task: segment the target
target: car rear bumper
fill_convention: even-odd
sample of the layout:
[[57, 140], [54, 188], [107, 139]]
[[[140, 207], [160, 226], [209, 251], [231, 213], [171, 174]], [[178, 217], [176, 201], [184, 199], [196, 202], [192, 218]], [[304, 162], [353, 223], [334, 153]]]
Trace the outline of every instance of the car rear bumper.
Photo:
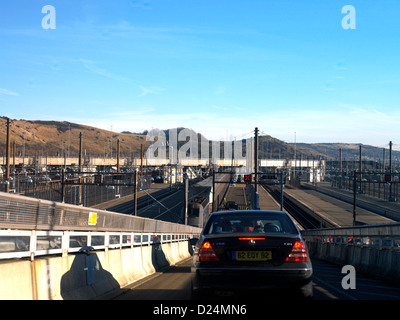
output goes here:
[[192, 281], [193, 289], [206, 289], [210, 288], [217, 289], [273, 289], [298, 288], [303, 286], [311, 281], [312, 268], [305, 267], [305, 268], [292, 269], [286, 268], [260, 269], [242, 269], [220, 268], [192, 268]]

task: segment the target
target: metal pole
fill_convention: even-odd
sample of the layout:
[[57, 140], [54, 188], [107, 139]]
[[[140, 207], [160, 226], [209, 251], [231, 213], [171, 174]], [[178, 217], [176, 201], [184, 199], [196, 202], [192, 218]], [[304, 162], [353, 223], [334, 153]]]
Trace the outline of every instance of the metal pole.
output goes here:
[[117, 139], [117, 171], [119, 174], [120, 170], [120, 139]]
[[392, 142], [391, 140], [389, 144], [390, 148], [389, 154], [390, 158], [389, 160], [390, 178], [389, 201], [394, 201], [394, 197], [392, 195], [392, 186], [393, 182], [392, 171], [393, 167], [392, 166]]
[[25, 166], [25, 132], [26, 134], [25, 129], [25, 123], [24, 125], [23, 140], [23, 153], [22, 155], [23, 157], [22, 167], [24, 170]]
[[82, 175], [83, 168], [82, 149], [83, 149], [82, 142], [82, 132], [80, 132], [79, 137], [79, 178], [79, 197], [78, 202], [80, 206], [82, 203], [82, 184], [83, 180]]
[[294, 165], [293, 182], [290, 184], [297, 186], [296, 183], [296, 173], [297, 167], [296, 169], [297, 165], [297, 156], [296, 152], [297, 146], [296, 148], [297, 142], [297, 135], [295, 131], [294, 135], [295, 133], [294, 140]]
[[143, 179], [143, 144], [141, 144], [140, 155], [141, 162], [140, 165], [140, 181], [144, 180]]
[[258, 135], [259, 131], [257, 127], [255, 129], [255, 142], [254, 151], [255, 171], [255, 192], [257, 195], [258, 189]]
[[184, 224], [187, 225], [188, 211], [189, 193], [189, 180], [187, 176], [185, 176], [184, 181]]
[[169, 188], [172, 189], [172, 165], [170, 162], [169, 167]]
[[281, 183], [280, 187], [281, 193], [281, 197], [280, 210], [283, 211], [284, 206], [284, 202], [283, 187], [283, 170], [281, 170]]
[[13, 143], [13, 154], [12, 152], [13, 156], [13, 171], [15, 174], [16, 162], [16, 145], [14, 140]]
[[363, 193], [362, 186], [362, 147], [360, 144], [359, 149], [359, 164], [360, 180], [360, 193]]
[[357, 175], [356, 171], [354, 171], [353, 189], [353, 226], [357, 225], [356, 224], [356, 201], [357, 187], [356, 185]]
[[339, 175], [340, 173], [339, 187], [341, 190], [342, 186], [343, 173], [342, 160], [342, 150], [340, 147], [339, 152]]
[[213, 171], [213, 178], [212, 182], [213, 180], [212, 193], [212, 212], [215, 212], [216, 211], [215, 200], [215, 185], [216, 187], [215, 180], [215, 168]]
[[11, 119], [7, 118], [7, 122], [6, 126], [7, 130], [6, 145], [6, 165], [5, 188], [5, 192], [9, 192], [10, 183], [9, 178], [10, 180], [10, 120]]
[[137, 174], [137, 168], [134, 172], [134, 182], [135, 180], [134, 187], [134, 215], [137, 216], [137, 181], [138, 183]]

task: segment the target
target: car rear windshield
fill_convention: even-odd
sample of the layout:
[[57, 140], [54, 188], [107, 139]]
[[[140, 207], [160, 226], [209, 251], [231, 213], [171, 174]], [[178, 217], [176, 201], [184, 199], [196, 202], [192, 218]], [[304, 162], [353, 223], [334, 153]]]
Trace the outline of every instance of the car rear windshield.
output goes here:
[[280, 213], [261, 213], [237, 213], [217, 215], [211, 216], [204, 230], [204, 234], [218, 234], [241, 233], [248, 233], [267, 234], [271, 233], [284, 234], [297, 234], [298, 231], [291, 219], [287, 215]]

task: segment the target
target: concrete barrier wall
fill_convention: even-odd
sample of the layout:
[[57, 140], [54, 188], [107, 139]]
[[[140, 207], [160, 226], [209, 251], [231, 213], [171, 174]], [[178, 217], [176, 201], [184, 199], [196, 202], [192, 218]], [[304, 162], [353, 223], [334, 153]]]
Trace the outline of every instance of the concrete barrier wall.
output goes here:
[[320, 259], [342, 265], [351, 265], [355, 267], [357, 271], [363, 272], [374, 276], [392, 281], [400, 284], [400, 251], [395, 249], [382, 249], [350, 245], [317, 242], [306, 242], [311, 256]]
[[72, 254], [65, 257], [54, 256], [44, 257], [30, 261], [23, 260], [1, 261], [0, 266], [0, 300], [27, 300], [94, 299], [113, 292], [117, 294], [123, 287], [176, 263], [191, 256], [191, 249], [187, 240], [185, 241], [175, 242], [101, 251], [92, 251], [89, 256], [84, 253]]

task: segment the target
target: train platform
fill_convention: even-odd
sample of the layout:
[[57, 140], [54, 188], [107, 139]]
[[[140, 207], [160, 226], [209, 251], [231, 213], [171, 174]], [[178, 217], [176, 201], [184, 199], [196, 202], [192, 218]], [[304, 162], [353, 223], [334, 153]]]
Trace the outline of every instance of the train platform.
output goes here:
[[[238, 184], [234, 185], [230, 185], [228, 189], [226, 194], [224, 204], [222, 205], [229, 206], [229, 202], [233, 202], [233, 200], [238, 207], [233, 209], [245, 210], [249, 209], [251, 205], [250, 203], [250, 199], [248, 199], [247, 195], [246, 186], [242, 184]], [[227, 209], [229, 209], [228, 206]]]
[[[304, 188], [299, 189], [293, 188], [285, 188], [285, 194], [306, 206], [319, 215], [339, 226], [353, 226], [353, 207], [352, 203], [345, 202], [339, 199], [333, 197], [328, 193], [322, 193], [312, 189]], [[392, 223], [396, 221], [377, 214], [363, 208], [357, 207], [356, 210], [356, 223], [361, 224], [381, 224]]]
[[[234, 201], [238, 206], [238, 210], [244, 210], [251, 209], [251, 201], [249, 196], [247, 193], [246, 185], [238, 184], [234, 186], [230, 186], [227, 192], [226, 197], [226, 204], [229, 201]], [[280, 205], [261, 185], [258, 189], [259, 197], [259, 206], [260, 210], [280, 210]]]
[[259, 206], [260, 210], [280, 210], [280, 203], [277, 202], [264, 188], [260, 186], [258, 189], [259, 197]]
[[[400, 202], [396, 201], [389, 201], [375, 197], [365, 194], [357, 193], [356, 197], [357, 205], [370, 210], [376, 213], [391, 219], [398, 221], [400, 221]], [[340, 189], [332, 187], [329, 182], [320, 182], [316, 187], [311, 184], [302, 184], [305, 188], [317, 190], [321, 193], [328, 194], [338, 199], [348, 202], [353, 203], [353, 192], [345, 189]]]

